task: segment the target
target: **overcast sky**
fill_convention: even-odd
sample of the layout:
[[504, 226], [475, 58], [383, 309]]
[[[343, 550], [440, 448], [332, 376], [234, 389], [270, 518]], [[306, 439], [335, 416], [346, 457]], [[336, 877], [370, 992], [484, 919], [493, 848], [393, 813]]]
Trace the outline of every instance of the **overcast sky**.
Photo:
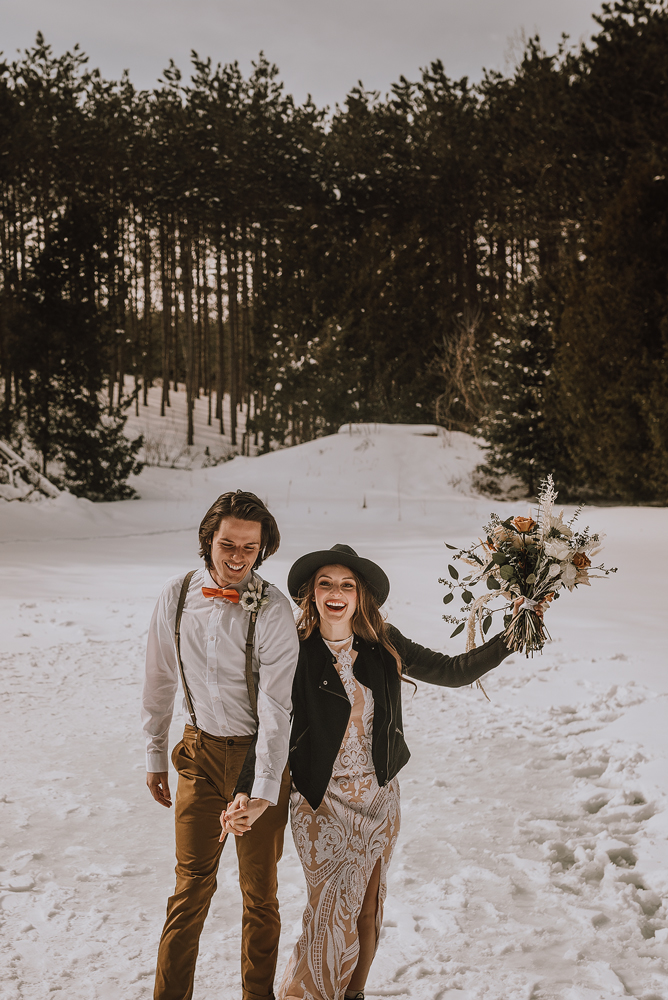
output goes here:
[[594, 0], [0, 0], [0, 49], [7, 58], [33, 43], [36, 32], [41, 30], [58, 55], [78, 42], [107, 78], [117, 78], [126, 67], [136, 87], [152, 87], [171, 57], [187, 73], [191, 48], [217, 62], [239, 61], [245, 73], [260, 50], [278, 65], [287, 88], [300, 102], [310, 92], [318, 105], [339, 103], [360, 78], [368, 88], [384, 91], [401, 75], [416, 80], [419, 68], [440, 57], [449, 76], [479, 78], [483, 67], [505, 70], [521, 36], [539, 33], [547, 50], [553, 51], [563, 31], [575, 41], [588, 37], [596, 27], [591, 17], [602, 5]]

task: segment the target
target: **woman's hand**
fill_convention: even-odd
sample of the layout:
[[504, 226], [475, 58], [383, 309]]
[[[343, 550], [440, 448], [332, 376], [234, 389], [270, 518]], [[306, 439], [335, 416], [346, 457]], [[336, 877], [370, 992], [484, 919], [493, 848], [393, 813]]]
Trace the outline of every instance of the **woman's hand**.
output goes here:
[[240, 792], [235, 798], [233, 803], [222, 813], [220, 819], [222, 830], [219, 840], [223, 840], [226, 834], [231, 833], [235, 836], [241, 836], [250, 830], [253, 824], [271, 804], [268, 800], [260, 798], [250, 798], [246, 795]]
[[[534, 606], [533, 610], [537, 615], [542, 620], [545, 611], [549, 605], [553, 598], [553, 594], [549, 593], [543, 597], [539, 603]], [[524, 601], [524, 597], [519, 597], [513, 601], [513, 618], [518, 615]]]

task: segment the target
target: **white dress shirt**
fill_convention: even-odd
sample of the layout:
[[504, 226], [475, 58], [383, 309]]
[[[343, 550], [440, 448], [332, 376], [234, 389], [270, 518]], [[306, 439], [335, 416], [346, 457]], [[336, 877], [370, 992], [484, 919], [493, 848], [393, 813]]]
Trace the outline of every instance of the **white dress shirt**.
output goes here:
[[[258, 731], [254, 782], [251, 795], [277, 803], [282, 775], [288, 756], [292, 682], [297, 663], [299, 644], [290, 602], [274, 585], [268, 584], [268, 602], [257, 615], [252, 664], [258, 692], [257, 707], [259, 724], [257, 728], [249, 700], [245, 669], [245, 646], [250, 616], [242, 607], [223, 598], [204, 598], [201, 587], [218, 587], [207, 570], [203, 568], [195, 572], [190, 582], [181, 622], [180, 647], [186, 681], [192, 700], [198, 728], [219, 738], [251, 735]], [[153, 613], [148, 636], [145, 679], [142, 701], [142, 723], [147, 742], [147, 771], [165, 773], [168, 769], [168, 736], [180, 674], [176, 654], [174, 629], [183, 574], [169, 580], [164, 587]], [[255, 573], [234, 588], [243, 593], [250, 579], [261, 580]], [[187, 722], [191, 722], [184, 696], [181, 707]]]

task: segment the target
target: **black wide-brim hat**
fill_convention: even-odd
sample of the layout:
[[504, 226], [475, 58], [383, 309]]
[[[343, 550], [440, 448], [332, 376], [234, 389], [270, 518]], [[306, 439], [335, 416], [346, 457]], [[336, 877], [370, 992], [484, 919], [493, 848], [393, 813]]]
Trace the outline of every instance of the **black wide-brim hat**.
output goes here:
[[385, 602], [389, 594], [390, 586], [389, 579], [383, 570], [373, 561], [361, 557], [349, 546], [342, 544], [336, 544], [329, 549], [308, 553], [296, 560], [288, 573], [288, 587], [291, 597], [296, 601], [300, 599], [300, 591], [318, 569], [326, 565], [343, 565], [355, 571], [368, 585], [379, 606]]

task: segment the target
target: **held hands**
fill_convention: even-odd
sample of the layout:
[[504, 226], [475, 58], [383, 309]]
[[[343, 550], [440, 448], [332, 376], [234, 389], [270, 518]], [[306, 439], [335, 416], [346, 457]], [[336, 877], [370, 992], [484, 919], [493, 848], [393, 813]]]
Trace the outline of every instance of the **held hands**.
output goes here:
[[268, 800], [261, 798], [251, 798], [242, 793], [238, 793], [233, 802], [226, 810], [221, 813], [220, 820], [222, 829], [220, 841], [230, 832], [235, 836], [241, 836], [250, 830], [253, 824], [271, 804]]
[[153, 797], [157, 802], [168, 808], [172, 806], [171, 795], [168, 782], [168, 772], [147, 772], [146, 781], [147, 786]]

